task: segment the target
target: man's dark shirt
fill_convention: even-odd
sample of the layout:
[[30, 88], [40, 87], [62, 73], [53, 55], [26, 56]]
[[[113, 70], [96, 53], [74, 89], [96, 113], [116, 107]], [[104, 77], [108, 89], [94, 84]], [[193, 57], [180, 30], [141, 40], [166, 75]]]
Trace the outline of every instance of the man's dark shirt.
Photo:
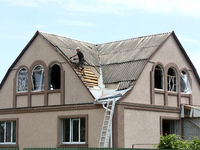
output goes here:
[[82, 52], [80, 51], [78, 52], [77, 53], [79, 60], [79, 61], [84, 59], [84, 56]]

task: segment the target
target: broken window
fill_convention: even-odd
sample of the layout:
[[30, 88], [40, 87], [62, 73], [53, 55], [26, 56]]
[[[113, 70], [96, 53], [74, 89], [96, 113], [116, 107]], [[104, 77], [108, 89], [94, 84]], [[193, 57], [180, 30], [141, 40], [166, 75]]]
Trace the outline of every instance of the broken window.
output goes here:
[[181, 83], [181, 91], [182, 93], [191, 94], [192, 93], [189, 81], [188, 75], [186, 71], [182, 71], [181, 74], [180, 78], [181, 80], [180, 79]]
[[32, 90], [35, 91], [39, 91], [44, 90], [44, 70], [43, 66], [36, 66], [33, 70], [31, 78], [32, 82]]
[[176, 72], [173, 68], [169, 68], [168, 73], [167, 80], [168, 78], [168, 91], [176, 92], [177, 90], [177, 81]]
[[60, 66], [56, 64], [52, 65], [49, 69], [49, 90], [60, 89], [61, 82], [60, 77]]
[[17, 78], [17, 92], [27, 92], [28, 90], [28, 72], [26, 68], [23, 68], [19, 70]]
[[162, 66], [157, 65], [155, 68], [154, 77], [154, 88], [159, 89], [163, 89], [163, 71], [161, 67]]

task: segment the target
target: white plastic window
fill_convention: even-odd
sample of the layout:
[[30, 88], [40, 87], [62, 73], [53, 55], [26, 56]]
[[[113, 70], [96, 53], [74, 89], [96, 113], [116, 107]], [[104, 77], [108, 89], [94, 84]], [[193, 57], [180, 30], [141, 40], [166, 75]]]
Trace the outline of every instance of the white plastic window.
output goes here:
[[28, 72], [26, 68], [23, 68], [19, 70], [17, 78], [17, 92], [27, 92], [28, 90]]
[[33, 70], [31, 78], [32, 82], [32, 90], [35, 91], [39, 91], [44, 90], [44, 70], [43, 66], [36, 66]]
[[181, 83], [181, 91], [182, 93], [191, 94], [192, 92], [189, 81], [188, 75], [186, 71], [182, 71], [181, 74], [180, 78], [181, 80], [180, 79]]
[[62, 143], [65, 144], [85, 144], [85, 118], [75, 118], [71, 119], [64, 119], [63, 122], [63, 134]]
[[0, 144], [16, 144], [16, 123], [15, 121], [13, 122], [0, 122]]
[[168, 81], [168, 91], [176, 92], [177, 90], [177, 77], [176, 72], [173, 68], [169, 68], [168, 73], [168, 77], [167, 75], [168, 79], [167, 77]]
[[164, 79], [163, 71], [162, 66], [161, 68], [158, 64], [155, 68], [154, 77], [154, 88], [159, 89], [163, 89], [164, 85], [163, 87]]

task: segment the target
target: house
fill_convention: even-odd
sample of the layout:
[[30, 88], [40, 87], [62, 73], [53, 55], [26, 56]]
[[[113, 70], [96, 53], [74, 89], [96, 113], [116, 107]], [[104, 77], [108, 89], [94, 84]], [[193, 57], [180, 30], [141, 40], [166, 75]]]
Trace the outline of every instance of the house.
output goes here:
[[[173, 133], [181, 135], [186, 139], [190, 137], [199, 136], [199, 128], [200, 84], [200, 80], [196, 70], [174, 32], [165, 33], [100, 44], [94, 44], [57, 35], [37, 31], [33, 37], [13, 63], [7, 72], [0, 85], [0, 147], [17, 147], [21, 149], [29, 147], [104, 147], [127, 148], [150, 148], [159, 143], [160, 135], [171, 134]], [[77, 61], [69, 58], [76, 53], [75, 48], [79, 46], [85, 57], [85, 77], [82, 72], [76, 65]]]

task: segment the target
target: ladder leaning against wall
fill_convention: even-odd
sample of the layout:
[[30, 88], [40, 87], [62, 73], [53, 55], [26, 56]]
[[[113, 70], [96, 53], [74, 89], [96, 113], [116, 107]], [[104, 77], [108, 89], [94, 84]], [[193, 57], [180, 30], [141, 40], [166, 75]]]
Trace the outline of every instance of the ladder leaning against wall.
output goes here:
[[[100, 139], [99, 144], [100, 149], [102, 147], [108, 147], [109, 143], [109, 140], [111, 136], [112, 132], [112, 119], [114, 111], [115, 105], [116, 100], [115, 99], [109, 100], [109, 98], [107, 102], [103, 102], [102, 104], [105, 109], [106, 109], [103, 123]], [[105, 105], [106, 103], [106, 107]]]

